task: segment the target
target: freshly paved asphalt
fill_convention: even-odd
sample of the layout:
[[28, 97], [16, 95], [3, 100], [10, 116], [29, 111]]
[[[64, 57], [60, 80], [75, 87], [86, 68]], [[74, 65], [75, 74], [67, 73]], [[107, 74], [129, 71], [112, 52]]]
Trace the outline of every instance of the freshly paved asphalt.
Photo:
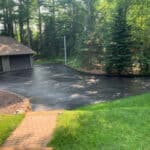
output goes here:
[[104, 101], [112, 100], [123, 97], [150, 92], [150, 78], [146, 77], [147, 78], [130, 78], [108, 77], [104, 77], [89, 75], [85, 75], [77, 72], [66, 67], [62, 65], [55, 64], [51, 65], [35, 65], [33, 70], [27, 70], [0, 74], [0, 90], [8, 90], [22, 95], [31, 99], [32, 106], [33, 110], [39, 110], [62, 109], [72, 109], [81, 106], [93, 103]]

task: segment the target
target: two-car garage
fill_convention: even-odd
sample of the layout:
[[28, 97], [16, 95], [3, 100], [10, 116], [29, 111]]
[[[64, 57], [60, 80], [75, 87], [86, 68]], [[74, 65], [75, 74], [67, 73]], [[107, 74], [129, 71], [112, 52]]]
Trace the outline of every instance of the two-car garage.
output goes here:
[[11, 71], [25, 69], [31, 68], [32, 64], [30, 63], [32, 63], [30, 59], [30, 55], [21, 55], [17, 56], [9, 56], [10, 65], [10, 69]]

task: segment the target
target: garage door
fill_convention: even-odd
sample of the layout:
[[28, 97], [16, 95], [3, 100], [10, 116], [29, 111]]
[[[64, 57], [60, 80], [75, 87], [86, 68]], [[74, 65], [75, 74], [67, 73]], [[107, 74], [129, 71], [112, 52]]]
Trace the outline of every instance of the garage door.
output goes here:
[[10, 66], [11, 70], [18, 70], [31, 68], [30, 60], [30, 56], [28, 55], [20, 55], [18, 56], [11, 56], [9, 57], [10, 61]]
[[0, 72], [4, 71], [3, 70], [2, 65], [2, 60], [0, 56]]

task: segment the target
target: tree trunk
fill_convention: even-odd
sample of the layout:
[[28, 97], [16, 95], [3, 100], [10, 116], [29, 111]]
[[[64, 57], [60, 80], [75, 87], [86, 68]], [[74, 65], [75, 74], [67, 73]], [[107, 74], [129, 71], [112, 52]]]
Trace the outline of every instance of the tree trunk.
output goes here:
[[20, 38], [20, 42], [23, 43], [24, 42], [23, 37], [23, 23], [20, 19], [19, 24], [19, 28]]
[[28, 47], [31, 47], [31, 40], [30, 27], [30, 22], [28, 17], [27, 22], [27, 28], [28, 40]]
[[38, 24], [39, 28], [39, 45], [38, 52], [36, 53], [40, 54], [40, 52], [42, 49], [42, 42], [43, 44], [42, 39], [42, 20], [41, 16], [40, 3], [37, 4], [39, 4], [38, 7], [38, 13], [39, 19], [38, 17], [39, 26]]
[[3, 13], [4, 23], [4, 32], [7, 33], [8, 33], [8, 31], [7, 28], [8, 30], [7, 26], [7, 22], [6, 18], [7, 20], [6, 15], [6, 9], [3, 9]]
[[8, 32], [11, 37], [14, 37], [13, 27], [13, 23], [12, 12], [11, 8], [9, 8], [8, 13], [9, 14], [8, 17], [9, 18], [8, 21]]
[[29, 5], [29, 1], [27, 1], [27, 21], [26, 19], [27, 23], [27, 29], [28, 43], [28, 47], [31, 47], [31, 40], [30, 27], [30, 19], [29, 10], [30, 12], [29, 8], [30, 6]]
[[55, 40], [52, 41], [52, 45], [53, 53], [56, 57], [57, 54], [56, 49], [56, 34], [55, 21], [55, 0], [52, 0], [52, 18], [53, 26], [52, 24], [53, 28], [53, 39]]
[[24, 25], [23, 20], [22, 11], [22, 7], [23, 3], [22, 5], [22, 0], [19, 0], [19, 30], [20, 38], [20, 42], [23, 43], [24, 42], [23, 37], [24, 37], [23, 28]]

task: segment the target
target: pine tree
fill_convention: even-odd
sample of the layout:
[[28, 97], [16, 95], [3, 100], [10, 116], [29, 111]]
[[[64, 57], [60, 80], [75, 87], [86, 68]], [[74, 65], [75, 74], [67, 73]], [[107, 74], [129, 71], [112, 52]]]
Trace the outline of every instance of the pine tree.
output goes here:
[[119, 74], [120, 74], [124, 71], [127, 71], [128, 69], [131, 65], [131, 41], [130, 28], [128, 24], [127, 23], [126, 14], [127, 16], [127, 8], [121, 2], [117, 7], [117, 12], [114, 18], [112, 26], [112, 31], [110, 44], [108, 47], [107, 59], [106, 68], [107, 72], [112, 73], [112, 72], [116, 72]]

